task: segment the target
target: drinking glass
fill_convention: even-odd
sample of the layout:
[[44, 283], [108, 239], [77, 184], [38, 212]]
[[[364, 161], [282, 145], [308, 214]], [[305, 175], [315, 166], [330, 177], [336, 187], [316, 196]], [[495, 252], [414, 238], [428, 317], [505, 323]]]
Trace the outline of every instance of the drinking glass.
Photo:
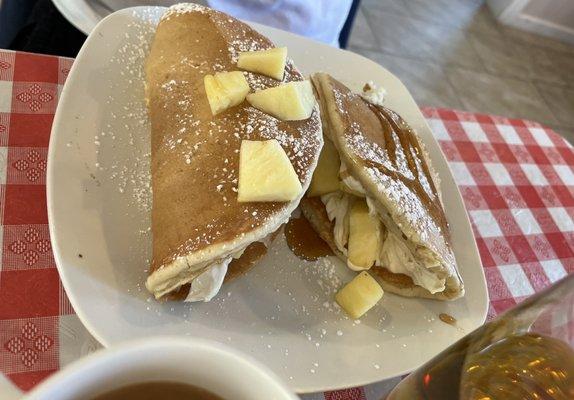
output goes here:
[[439, 400], [559, 400], [574, 399], [574, 274], [563, 279], [547, 289], [535, 295], [464, 337], [408, 376], [389, 395], [386, 400], [420, 399]]

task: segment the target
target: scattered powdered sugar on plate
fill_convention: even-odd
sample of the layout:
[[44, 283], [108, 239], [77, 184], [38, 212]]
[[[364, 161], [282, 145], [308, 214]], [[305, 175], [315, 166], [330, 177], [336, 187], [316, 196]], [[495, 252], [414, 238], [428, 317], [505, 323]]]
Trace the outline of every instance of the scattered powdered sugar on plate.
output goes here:
[[115, 183], [118, 192], [126, 197], [126, 200], [134, 204], [138, 210], [151, 211], [151, 183], [150, 166], [149, 123], [145, 98], [145, 83], [144, 64], [155, 29], [152, 13], [140, 10], [137, 19], [127, 25], [122, 46], [117, 49], [115, 56], [110, 59], [110, 69], [119, 74], [119, 78], [110, 83], [110, 94], [106, 102], [108, 109], [114, 110], [106, 116], [100, 133], [94, 137], [97, 158], [96, 169]]
[[309, 278], [316, 279], [316, 282], [322, 291], [323, 298], [329, 299], [322, 303], [323, 308], [336, 313], [340, 313], [340, 308], [334, 300], [334, 297], [337, 291], [342, 287], [343, 283], [338, 273], [336, 264], [328, 257], [322, 257], [316, 263], [313, 268], [306, 268], [305, 272]]

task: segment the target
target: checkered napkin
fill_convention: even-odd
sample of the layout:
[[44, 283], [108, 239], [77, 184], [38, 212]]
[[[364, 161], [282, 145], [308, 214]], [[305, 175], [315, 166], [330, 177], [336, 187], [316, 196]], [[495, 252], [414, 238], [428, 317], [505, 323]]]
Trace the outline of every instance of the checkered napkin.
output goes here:
[[[46, 158], [51, 126], [59, 94], [72, 63], [70, 59], [0, 50], [0, 370], [22, 389], [27, 390], [68, 363], [100, 347], [75, 316], [60, 282], [51, 249], [47, 220], [45, 189]], [[485, 271], [491, 300], [489, 319], [525, 298], [574, 270], [574, 150], [566, 141], [550, 130], [532, 122], [426, 107], [424, 112], [450, 164], [470, 215]], [[302, 396], [306, 399], [344, 400], [379, 399], [399, 381], [395, 379], [364, 387]]]

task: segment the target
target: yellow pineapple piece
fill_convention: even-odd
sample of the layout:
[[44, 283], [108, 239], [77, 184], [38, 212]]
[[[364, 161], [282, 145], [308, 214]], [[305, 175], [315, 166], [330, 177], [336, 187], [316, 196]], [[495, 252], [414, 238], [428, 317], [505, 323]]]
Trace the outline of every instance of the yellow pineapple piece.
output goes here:
[[382, 297], [384, 293], [383, 290], [376, 280], [367, 272], [363, 271], [356, 276], [353, 280], [348, 283], [337, 293], [335, 298], [337, 302], [351, 318], [355, 319], [359, 318], [375, 305]]
[[273, 78], [279, 80], [283, 79], [287, 56], [287, 47], [282, 47], [280, 48], [274, 48], [266, 50], [242, 52], [239, 55], [237, 65], [241, 69], [262, 74]]
[[301, 193], [302, 187], [298, 177], [286, 153], [276, 139], [264, 141], [255, 141], [243, 140], [240, 149], [240, 156], [238, 190], [238, 202], [256, 202], [291, 201], [297, 198]]
[[206, 75], [204, 78], [204, 84], [206, 93], [212, 114], [215, 115], [229, 108], [239, 104], [244, 100], [250, 89], [242, 71], [233, 71], [231, 72], [220, 72], [213, 75]]
[[311, 83], [307, 80], [303, 81], [297, 81], [258, 91], [247, 95], [247, 101], [254, 107], [281, 120], [304, 120], [311, 116], [315, 103], [315, 99]]
[[370, 215], [368, 207], [364, 199], [356, 199], [350, 209], [349, 222], [348, 257], [347, 263], [349, 267], [354, 270], [362, 270], [369, 269], [374, 263], [379, 253], [380, 245], [380, 222], [376, 215]]

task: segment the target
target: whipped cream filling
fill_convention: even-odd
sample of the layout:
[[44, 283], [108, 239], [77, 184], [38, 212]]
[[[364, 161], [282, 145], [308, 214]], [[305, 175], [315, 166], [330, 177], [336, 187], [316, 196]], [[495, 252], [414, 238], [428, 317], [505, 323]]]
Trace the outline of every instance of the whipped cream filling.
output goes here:
[[[186, 261], [186, 257], [178, 257], [173, 263], [171, 268], [179, 272], [174, 274], [171, 270], [171, 277], [167, 279], [161, 275], [161, 269], [154, 274], [150, 276], [146, 282], [146, 287], [153, 293], [156, 298], [159, 298], [170, 292], [175, 290], [187, 283], [191, 282], [190, 290], [184, 302], [210, 301], [220, 290], [229, 265], [232, 260], [240, 258], [243, 254], [247, 246], [231, 254], [224, 258], [214, 261], [209, 261], [192, 265], [188, 265]], [[268, 248], [272, 240], [272, 234], [271, 234], [259, 240]]]
[[[241, 257], [245, 251], [246, 247], [240, 250], [239, 250], [223, 260], [217, 261], [211, 264], [199, 275], [192, 280], [188, 295], [184, 301], [187, 302], [198, 302], [200, 301], [207, 302], [217, 295], [221, 288], [230, 263], [233, 259], [237, 259]], [[258, 241], [261, 242], [268, 248], [271, 242], [271, 234]]]
[[377, 85], [372, 81], [368, 81], [363, 89], [363, 93], [360, 94], [364, 99], [373, 104], [382, 106], [384, 102], [386, 95], [386, 91], [384, 88]]
[[[326, 208], [330, 220], [335, 222], [334, 228], [334, 238], [337, 249], [347, 257], [347, 249], [346, 246], [348, 242], [349, 234], [349, 208], [350, 208], [353, 196], [347, 193], [341, 191], [337, 191], [321, 196], [321, 199]], [[354, 265], [348, 257], [347, 260], [347, 266], [352, 270], [357, 272], [370, 269]]]
[[[379, 256], [375, 262], [375, 266], [383, 266], [393, 273], [401, 273], [409, 276], [415, 284], [426, 289], [432, 294], [445, 291], [446, 279], [438, 277], [430, 268], [441, 264], [427, 248], [417, 248], [414, 254], [404, 241], [387, 228], [387, 234], [382, 244]], [[325, 206], [330, 221], [334, 221], [334, 238], [337, 249], [347, 257], [347, 246], [349, 235], [349, 209], [352, 203], [353, 195], [341, 191], [337, 191], [321, 196], [321, 200]], [[362, 184], [348, 173], [345, 165], [341, 161], [340, 176], [345, 185], [355, 192], [365, 195], [370, 214], [380, 217], [372, 200], [366, 196], [366, 192]], [[353, 265], [348, 259], [347, 266], [354, 271], [360, 271], [365, 269]]]
[[[203, 275], [202, 284], [197, 288], [203, 287], [202, 291], [207, 294], [207, 298], [217, 286], [217, 281], [215, 278], [223, 271], [222, 276], [224, 277], [227, 270], [227, 266], [233, 258], [239, 258], [246, 249], [244, 248], [230, 254], [224, 258], [214, 261], [212, 260], [199, 263], [193, 265], [189, 265], [185, 256], [176, 258], [172, 263], [169, 268], [161, 268], [147, 278], [146, 285], [147, 289], [154, 294], [155, 298], [160, 298], [166, 294], [175, 290], [187, 283], [192, 282]], [[209, 270], [214, 267], [217, 269], [210, 278]], [[217, 294], [216, 290], [210, 298]], [[219, 287], [222, 287], [220, 282]]]
[[416, 285], [423, 287], [431, 293], [435, 293], [444, 291], [446, 282], [445, 278], [438, 278], [436, 274], [418, 262], [404, 241], [397, 237], [394, 233], [388, 232], [387, 237], [383, 243], [380, 255], [380, 260], [376, 265], [383, 265], [390, 271], [394, 273], [401, 273], [409, 276]]
[[334, 239], [337, 249], [347, 257], [347, 250], [346, 246], [348, 241], [349, 233], [349, 221], [348, 212], [350, 205], [351, 196], [348, 194], [341, 191], [337, 191], [320, 196], [321, 200], [325, 206], [329, 220], [335, 222], [334, 229]]
[[353, 192], [362, 196], [366, 196], [366, 192], [361, 183], [353, 177], [348, 173], [346, 165], [341, 161], [339, 172], [339, 176], [343, 184]]
[[201, 274], [191, 281], [190, 289], [188, 295], [184, 301], [187, 302], [197, 302], [201, 301], [208, 302], [219, 292], [223, 283], [225, 275], [226, 275], [229, 263], [232, 261], [233, 257], [229, 257], [225, 259], [214, 263]]

